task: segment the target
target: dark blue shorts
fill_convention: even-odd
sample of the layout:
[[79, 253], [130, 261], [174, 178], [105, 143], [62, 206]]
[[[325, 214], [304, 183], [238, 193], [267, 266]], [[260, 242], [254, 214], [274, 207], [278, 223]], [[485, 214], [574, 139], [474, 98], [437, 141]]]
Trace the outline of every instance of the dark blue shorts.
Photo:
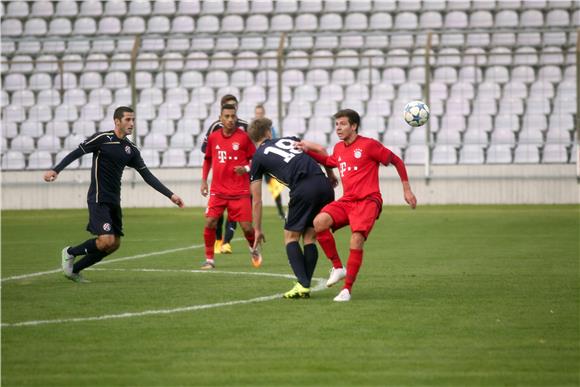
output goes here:
[[288, 205], [288, 214], [285, 229], [290, 231], [303, 232], [308, 228], [313, 226], [313, 220], [323, 207], [334, 200], [334, 190], [325, 175], [316, 175], [302, 180], [290, 191], [290, 201]]
[[111, 234], [119, 236], [124, 236], [122, 229], [122, 211], [120, 205], [109, 203], [88, 203], [89, 215], [89, 221], [87, 227], [87, 231], [88, 231], [95, 235], [102, 235]]

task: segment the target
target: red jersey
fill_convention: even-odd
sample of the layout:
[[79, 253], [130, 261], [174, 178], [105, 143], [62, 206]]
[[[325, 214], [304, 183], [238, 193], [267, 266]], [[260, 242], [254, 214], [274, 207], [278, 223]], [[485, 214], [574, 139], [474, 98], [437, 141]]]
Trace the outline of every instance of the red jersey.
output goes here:
[[228, 198], [250, 195], [249, 190], [250, 184], [249, 175], [245, 174], [241, 176], [235, 173], [234, 168], [237, 166], [244, 166], [249, 165], [256, 149], [253, 143], [245, 131], [237, 128], [229, 138], [225, 136], [222, 129], [214, 131], [208, 138], [205, 156], [206, 162], [209, 162], [213, 170], [212, 179], [210, 190], [212, 195]]
[[331, 167], [337, 167], [340, 174], [343, 187], [343, 196], [340, 200], [360, 200], [372, 196], [379, 198], [382, 202], [382, 198], [379, 186], [379, 164], [388, 165], [394, 156], [392, 152], [376, 140], [358, 135], [353, 143], [348, 145], [343, 141], [338, 142], [335, 146], [332, 154], [326, 160], [325, 165]]

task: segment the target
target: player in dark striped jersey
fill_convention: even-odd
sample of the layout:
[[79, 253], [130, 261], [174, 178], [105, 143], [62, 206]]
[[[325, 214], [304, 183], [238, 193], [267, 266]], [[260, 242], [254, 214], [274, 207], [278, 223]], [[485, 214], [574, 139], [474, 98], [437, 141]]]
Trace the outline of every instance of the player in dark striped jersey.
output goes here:
[[[334, 200], [333, 186], [338, 182], [331, 169], [328, 169], [330, 179], [326, 177], [321, 168], [312, 158], [294, 147], [295, 142], [300, 141], [297, 137], [287, 137], [272, 139], [272, 121], [266, 118], [253, 120], [250, 126], [249, 131], [250, 136], [257, 146], [256, 152], [253, 157], [250, 172], [250, 189], [253, 200], [253, 219], [256, 242], [255, 246], [266, 239], [261, 226], [262, 212], [262, 178], [268, 174], [289, 188], [290, 200], [288, 206], [288, 213], [284, 233], [286, 249], [289, 261], [293, 271], [297, 278], [297, 282], [293, 288], [284, 294], [284, 298], [309, 298], [311, 281], [316, 265], [318, 257], [318, 252], [315, 244], [316, 240], [313, 225], [313, 219], [324, 206]], [[299, 243], [301, 236], [304, 242], [303, 251]]]
[[[44, 174], [44, 180], [48, 182], [54, 181], [62, 170], [75, 160], [88, 153], [93, 153], [93, 159], [91, 173], [91, 181], [87, 197], [89, 212], [89, 222], [86, 230], [98, 236], [73, 247], [67, 246], [62, 251], [62, 268], [66, 277], [76, 282], [88, 282], [80, 275], [80, 271], [95, 264], [118, 249], [120, 245], [120, 237], [124, 235], [122, 231], [122, 211], [120, 205], [121, 180], [123, 172], [126, 166], [135, 168], [145, 181], [156, 190], [166, 196], [174, 203], [180, 207], [184, 206], [182, 199], [171, 191], [152, 174], [145, 164], [137, 147], [130, 141], [126, 137], [132, 133], [136, 116], [131, 108], [122, 106], [116, 109], [113, 116], [115, 127], [112, 131], [97, 133], [88, 138], [69, 154], [56, 166]], [[85, 256], [81, 259], [74, 262], [76, 256]]]
[[[216, 228], [216, 239], [214, 247], [214, 254], [232, 254], [232, 248], [230, 243], [233, 238], [237, 223], [235, 222], [226, 222], [225, 231], [222, 236], [222, 230], [224, 222], [224, 217], [223, 215], [218, 218], [218, 222]], [[223, 128], [223, 124], [219, 118], [211, 124], [203, 140], [201, 151], [206, 154], [207, 143], [209, 136], [214, 132]], [[220, 101], [220, 106], [223, 106], [227, 104], [235, 106], [237, 111], [238, 101], [234, 95], [230, 94], [225, 94]], [[247, 132], [248, 128], [248, 123], [238, 117], [235, 124], [237, 128], [241, 129]]]

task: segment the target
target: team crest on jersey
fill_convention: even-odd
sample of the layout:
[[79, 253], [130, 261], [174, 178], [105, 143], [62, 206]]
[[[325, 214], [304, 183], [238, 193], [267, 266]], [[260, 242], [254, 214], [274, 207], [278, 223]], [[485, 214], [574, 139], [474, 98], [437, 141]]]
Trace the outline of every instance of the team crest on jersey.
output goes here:
[[104, 223], [103, 226], [103, 230], [106, 231], [110, 231], [111, 229], [111, 224], [107, 223]]
[[127, 155], [128, 154], [130, 155], [131, 154], [131, 150], [130, 146], [127, 145], [127, 147], [126, 145], [124, 149]]
[[232, 145], [233, 150], [237, 150], [235, 151], [239, 150], [240, 146], [240, 144], [236, 142], [235, 141]]
[[354, 156], [357, 160], [358, 159], [362, 157], [362, 150], [359, 148], [358, 148], [354, 150]]

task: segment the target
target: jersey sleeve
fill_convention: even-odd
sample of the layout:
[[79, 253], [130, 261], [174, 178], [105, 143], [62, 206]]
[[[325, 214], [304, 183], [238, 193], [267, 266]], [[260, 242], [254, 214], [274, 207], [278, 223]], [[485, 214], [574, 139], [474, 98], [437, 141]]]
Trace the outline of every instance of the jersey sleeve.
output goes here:
[[79, 147], [85, 154], [94, 152], [99, 149], [101, 145], [105, 142], [110, 141], [106, 133], [96, 133], [88, 138], [79, 145]]
[[147, 167], [140, 153], [139, 149], [134, 146], [130, 146], [133, 153], [133, 155], [127, 164], [127, 166], [131, 167], [137, 170], [138, 171], [145, 169]]
[[[204, 145], [207, 147], [204, 150], [202, 147], [202, 152], [205, 154], [204, 159], [207, 160], [211, 161], [212, 157], [213, 142], [212, 137], [211, 135], [203, 141], [205, 141]], [[209, 148], [209, 152], [208, 150]]]
[[370, 144], [371, 156], [374, 160], [386, 166], [391, 162], [393, 154], [390, 150], [374, 139]]
[[256, 152], [256, 148], [254, 144], [251, 140], [249, 136], [249, 135], [246, 134], [247, 140], [247, 160], [249, 164]]
[[257, 180], [261, 180], [263, 177], [264, 173], [260, 160], [260, 154], [255, 152], [252, 162], [250, 170], [250, 182], [256, 181]]

